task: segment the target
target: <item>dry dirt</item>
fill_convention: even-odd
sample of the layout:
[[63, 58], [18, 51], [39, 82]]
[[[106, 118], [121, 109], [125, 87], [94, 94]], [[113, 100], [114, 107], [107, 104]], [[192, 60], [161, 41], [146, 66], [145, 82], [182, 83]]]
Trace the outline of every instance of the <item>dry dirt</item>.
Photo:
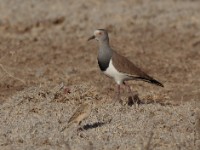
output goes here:
[[[169, 0], [165, 1], [155, 0], [100, 1], [46, 0], [0, 0], [0, 114], [0, 149], [163, 149], [199, 149], [200, 143], [200, 119], [199, 115], [200, 85], [200, 0]], [[137, 107], [127, 105], [127, 93], [122, 96], [123, 103], [113, 103], [112, 98], [114, 93], [115, 83], [100, 72], [97, 63], [97, 45], [96, 41], [87, 42], [87, 38], [92, 35], [94, 30], [99, 28], [105, 28], [109, 30], [111, 43], [116, 50], [127, 57], [149, 74], [164, 84], [164, 88], [141, 82], [129, 82], [133, 90], [138, 92], [139, 98], [145, 102]], [[98, 101], [98, 105], [93, 109], [90, 117], [81, 124], [82, 130], [75, 129], [70, 138], [65, 136], [60, 130], [73, 113], [76, 108], [86, 100]], [[63, 83], [67, 90], [56, 90]], [[108, 123], [105, 118], [111, 118]]]

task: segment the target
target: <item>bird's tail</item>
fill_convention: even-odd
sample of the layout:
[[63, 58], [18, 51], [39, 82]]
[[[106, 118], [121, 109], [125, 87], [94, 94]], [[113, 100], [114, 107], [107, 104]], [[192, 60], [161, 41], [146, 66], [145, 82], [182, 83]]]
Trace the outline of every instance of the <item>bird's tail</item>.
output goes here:
[[148, 76], [148, 78], [138, 77], [136, 78], [139, 79], [140, 79], [146, 82], [154, 84], [158, 86], [164, 87], [164, 85], [158, 81], [154, 79], [153, 78]]
[[158, 81], [154, 79], [149, 80], [150, 84], [151, 83], [162, 87], [164, 87], [164, 85]]

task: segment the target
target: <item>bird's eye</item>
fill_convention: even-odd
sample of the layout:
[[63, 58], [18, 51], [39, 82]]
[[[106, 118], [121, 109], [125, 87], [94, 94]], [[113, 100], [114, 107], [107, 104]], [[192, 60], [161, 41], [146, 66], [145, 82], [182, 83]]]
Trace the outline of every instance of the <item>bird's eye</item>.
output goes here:
[[100, 35], [103, 33], [101, 32], [97, 33]]

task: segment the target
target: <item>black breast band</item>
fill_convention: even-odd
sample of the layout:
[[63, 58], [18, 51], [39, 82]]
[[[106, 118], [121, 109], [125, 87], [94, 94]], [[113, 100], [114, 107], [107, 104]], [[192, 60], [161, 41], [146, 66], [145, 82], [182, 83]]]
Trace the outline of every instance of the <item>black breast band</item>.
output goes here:
[[103, 61], [99, 61], [98, 59], [99, 68], [100, 66], [101, 71], [107, 71], [105, 70], [109, 67], [110, 59], [106, 61], [105, 60]]

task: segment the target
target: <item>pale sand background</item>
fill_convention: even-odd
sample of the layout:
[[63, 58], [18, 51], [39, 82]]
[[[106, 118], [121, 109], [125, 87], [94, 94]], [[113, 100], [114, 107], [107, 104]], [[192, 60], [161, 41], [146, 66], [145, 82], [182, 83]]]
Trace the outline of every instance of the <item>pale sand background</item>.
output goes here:
[[[0, 109], [0, 149], [118, 149], [140, 149], [147, 144], [152, 132], [149, 149], [194, 149], [198, 144], [198, 129], [197, 105], [200, 98], [200, 36], [200, 0], [171, 0], [163, 1], [157, 0], [99, 1], [45, 0], [0, 0], [0, 100], [1, 104]], [[117, 103], [115, 105], [110, 102], [114, 93], [114, 82], [100, 73], [96, 60], [97, 50], [97, 45], [96, 41], [86, 42], [87, 38], [92, 35], [96, 28], [105, 28], [109, 30], [112, 45], [122, 54], [126, 56], [145, 71], [163, 83], [166, 88], [162, 88], [141, 82], [129, 82], [133, 90], [137, 90], [140, 98], [152, 104], [143, 104], [136, 108], [127, 105], [127, 95], [123, 96], [123, 104]], [[66, 123], [77, 107], [87, 99], [92, 101], [97, 100], [101, 103], [93, 110], [91, 116], [82, 123], [82, 127], [90, 127], [89, 129], [73, 133], [71, 140], [67, 142], [60, 130]], [[62, 91], [55, 92], [55, 87], [59, 86], [61, 82], [70, 89], [70, 93], [65, 96]], [[105, 122], [105, 118], [111, 118], [111, 122], [96, 127], [97, 122]]]

